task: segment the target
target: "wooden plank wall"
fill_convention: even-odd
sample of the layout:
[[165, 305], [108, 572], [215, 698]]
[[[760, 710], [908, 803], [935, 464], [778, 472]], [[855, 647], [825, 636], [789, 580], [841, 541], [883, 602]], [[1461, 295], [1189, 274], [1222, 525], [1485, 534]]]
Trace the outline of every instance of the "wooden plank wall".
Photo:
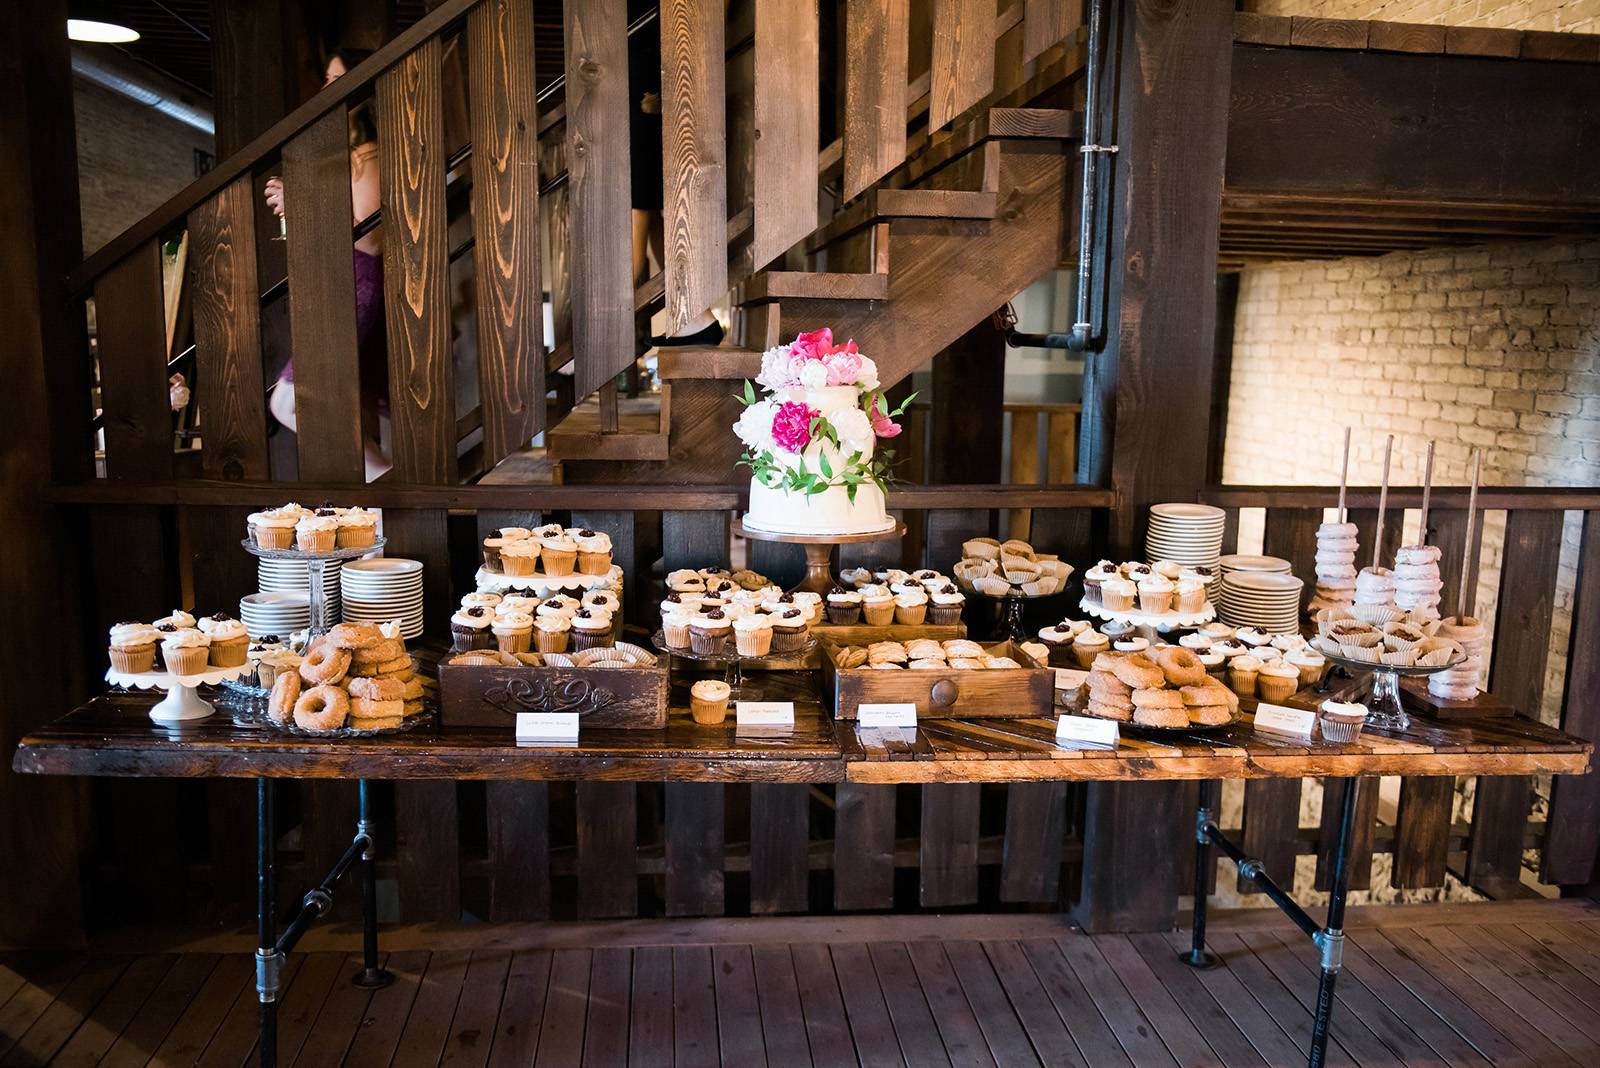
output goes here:
[[816, 173], [809, 167], [796, 166], [796, 160], [809, 160], [819, 142], [819, 33], [816, 0], [757, 0], [755, 8], [754, 149], [753, 269], [759, 270], [816, 229], [818, 222]]
[[909, 0], [846, 0], [847, 39], [844, 60], [844, 109], [843, 150], [844, 195], [847, 200], [855, 197], [902, 161], [906, 150], [906, 102], [909, 29]]

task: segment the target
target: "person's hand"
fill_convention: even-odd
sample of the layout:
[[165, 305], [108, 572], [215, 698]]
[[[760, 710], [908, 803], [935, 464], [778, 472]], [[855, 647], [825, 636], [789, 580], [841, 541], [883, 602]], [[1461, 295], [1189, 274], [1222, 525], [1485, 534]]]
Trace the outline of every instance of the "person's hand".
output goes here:
[[188, 405], [191, 398], [191, 392], [183, 375], [179, 373], [173, 373], [169, 379], [169, 401], [171, 409], [178, 412]]
[[282, 217], [284, 213], [284, 187], [280, 177], [272, 177], [265, 183], [265, 198], [268, 205], [276, 215]]
[[642, 94], [640, 101], [640, 109], [643, 114], [656, 115], [661, 113], [661, 98], [659, 93], [649, 91]]

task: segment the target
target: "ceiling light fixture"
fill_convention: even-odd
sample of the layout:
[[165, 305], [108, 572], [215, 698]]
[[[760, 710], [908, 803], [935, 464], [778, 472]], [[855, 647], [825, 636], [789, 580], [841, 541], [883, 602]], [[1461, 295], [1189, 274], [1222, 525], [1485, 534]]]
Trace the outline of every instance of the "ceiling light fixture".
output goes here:
[[70, 19], [66, 21], [69, 40], [86, 43], [100, 43], [121, 44], [130, 43], [138, 40], [140, 36], [138, 32], [129, 27], [115, 23], [85, 19]]

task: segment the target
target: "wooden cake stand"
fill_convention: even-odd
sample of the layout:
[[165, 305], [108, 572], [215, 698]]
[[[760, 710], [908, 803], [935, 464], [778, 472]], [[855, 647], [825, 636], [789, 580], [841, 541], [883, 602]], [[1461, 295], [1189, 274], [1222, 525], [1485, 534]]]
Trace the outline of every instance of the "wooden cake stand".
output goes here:
[[731, 529], [733, 534], [749, 539], [803, 545], [806, 555], [806, 574], [791, 591], [810, 591], [824, 596], [839, 584], [831, 573], [831, 551], [834, 546], [903, 537], [907, 531], [903, 521], [896, 519], [892, 528], [881, 531], [851, 534], [815, 535], [781, 533], [746, 527], [741, 519], [734, 521]]

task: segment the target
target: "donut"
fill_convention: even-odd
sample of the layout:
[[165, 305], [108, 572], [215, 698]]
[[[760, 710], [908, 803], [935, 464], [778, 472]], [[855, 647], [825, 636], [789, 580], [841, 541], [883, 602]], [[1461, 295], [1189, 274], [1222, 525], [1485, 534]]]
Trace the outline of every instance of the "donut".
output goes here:
[[1115, 661], [1120, 658], [1120, 654], [1103, 652], [1096, 654], [1090, 668], [1092, 672], [1109, 674]]
[[1165, 680], [1165, 675], [1159, 665], [1147, 655], [1142, 653], [1136, 653], [1128, 656], [1117, 658], [1111, 666], [1112, 673], [1126, 685], [1134, 690], [1158, 688], [1162, 686]]
[[404, 717], [411, 717], [422, 713], [425, 709], [425, 704], [420, 700], [407, 700], [403, 702]]
[[1191, 706], [1186, 709], [1190, 725], [1217, 726], [1228, 723], [1232, 717], [1232, 710], [1225, 704]]
[[[1133, 722], [1146, 726], [1170, 728], [1188, 726], [1190, 721], [1188, 713], [1180, 703], [1176, 708], [1164, 705], [1136, 705], [1133, 711]], [[1160, 691], [1169, 693], [1174, 691]]]
[[1198, 684], [1182, 686], [1178, 691], [1182, 701], [1186, 706], [1201, 706], [1225, 703], [1224, 693], [1231, 693], [1227, 686], [1209, 676]]
[[329, 731], [343, 727], [350, 707], [350, 699], [343, 689], [330, 685], [318, 685], [302, 692], [294, 707], [294, 720], [297, 726], [309, 731]]
[[370, 646], [353, 649], [353, 662], [357, 664], [379, 663], [405, 656], [405, 649], [402, 641], [397, 638], [385, 638]]
[[381, 631], [377, 626], [369, 624], [342, 623], [332, 627], [325, 636], [334, 645], [345, 650], [370, 649], [385, 640]]
[[350, 667], [351, 655], [349, 651], [338, 647], [325, 637], [311, 643], [304, 654], [299, 669], [305, 681], [315, 687], [321, 687], [337, 682], [346, 675]]
[[403, 715], [403, 702], [399, 699], [376, 700], [367, 698], [356, 697], [350, 700], [349, 714], [352, 719], [363, 720], [396, 718]]
[[1203, 664], [1192, 650], [1178, 646], [1168, 646], [1156, 651], [1154, 658], [1162, 671], [1168, 684], [1174, 686], [1188, 686], [1198, 684], [1208, 676]]
[[359, 719], [352, 720], [350, 726], [351, 730], [361, 732], [374, 732], [384, 730], [389, 730], [399, 727], [403, 722], [403, 717], [390, 717]]
[[1087, 704], [1085, 710], [1088, 715], [1096, 717], [1126, 722], [1132, 718], [1133, 712], [1131, 708], [1121, 708], [1097, 703], [1091, 699]]
[[1087, 679], [1088, 686], [1092, 690], [1124, 697], [1131, 695], [1133, 688], [1129, 687], [1114, 675], [1109, 673], [1092, 671]]
[[1181, 711], [1184, 707], [1183, 699], [1177, 691], [1158, 688], [1143, 688], [1134, 690], [1131, 700], [1136, 709], [1145, 708], [1176, 709]]
[[402, 682], [401, 700], [409, 701], [421, 700], [423, 687], [420, 679], [414, 677]]
[[[410, 655], [401, 655], [400, 657], [375, 664], [375, 674], [379, 676], [387, 676], [414, 671], [414, 663]], [[515, 662], [507, 664], [507, 666], [516, 666]], [[509, 658], [514, 661], [514, 657]]]
[[391, 678], [354, 678], [346, 685], [350, 696], [355, 699], [366, 699], [382, 701], [403, 700], [406, 688], [406, 682]]
[[298, 673], [290, 671], [278, 674], [268, 701], [267, 712], [270, 721], [280, 725], [287, 724], [290, 720], [301, 691], [301, 679]]

